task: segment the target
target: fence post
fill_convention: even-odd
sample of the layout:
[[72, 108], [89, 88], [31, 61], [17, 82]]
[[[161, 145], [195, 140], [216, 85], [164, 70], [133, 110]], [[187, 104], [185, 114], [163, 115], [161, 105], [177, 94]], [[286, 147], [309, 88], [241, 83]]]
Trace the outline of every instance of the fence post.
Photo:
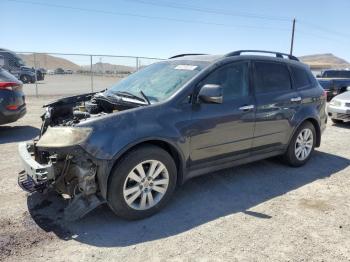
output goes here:
[[139, 69], [139, 57], [136, 57], [136, 71], [140, 70]]
[[36, 53], [33, 53], [34, 62], [35, 78], [35, 96], [38, 97], [38, 91], [37, 76], [37, 70], [36, 57]]
[[91, 92], [94, 92], [93, 81], [93, 57], [94, 56], [90, 55], [90, 67], [91, 81]]

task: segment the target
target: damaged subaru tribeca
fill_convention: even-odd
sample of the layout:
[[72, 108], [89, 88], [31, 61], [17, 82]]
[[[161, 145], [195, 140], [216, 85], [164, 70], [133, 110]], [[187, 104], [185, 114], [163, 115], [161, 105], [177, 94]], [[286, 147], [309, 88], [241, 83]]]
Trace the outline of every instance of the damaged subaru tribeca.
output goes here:
[[[43, 193], [53, 190], [71, 200], [65, 209], [66, 219], [78, 219], [101, 204], [106, 203], [118, 216], [128, 219], [141, 219], [156, 213], [169, 201], [176, 187], [192, 177], [241, 164], [279, 155], [291, 166], [301, 166], [309, 160], [315, 147], [320, 146], [321, 136], [327, 121], [325, 110], [326, 95], [306, 65], [300, 63], [296, 57], [284, 53], [250, 50], [241, 50], [221, 56], [190, 54], [179, 55], [151, 65], [129, 76], [105, 91], [64, 98], [45, 105], [47, 111], [42, 117], [41, 135], [33, 141], [19, 144], [19, 153], [24, 169], [19, 175], [19, 185], [26, 191]], [[258, 52], [271, 55], [257, 55]]]

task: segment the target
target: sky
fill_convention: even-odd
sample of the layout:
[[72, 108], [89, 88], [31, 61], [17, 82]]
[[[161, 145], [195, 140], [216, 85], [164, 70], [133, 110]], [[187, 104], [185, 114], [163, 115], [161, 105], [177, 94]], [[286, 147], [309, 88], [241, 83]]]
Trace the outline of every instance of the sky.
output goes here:
[[291, 1], [273, 0], [186, 0], [101, 0], [97, 1], [87, 0], [53, 0], [49, 1], [39, 0], [0, 0], [1, 26], [0, 47], [18, 51], [73, 53], [124, 55], [166, 58], [179, 53], [199, 53], [222, 54], [241, 49], [256, 49], [289, 52], [292, 24], [292, 18], [296, 18], [294, 54], [298, 56], [321, 53], [331, 53], [350, 61], [350, 37], [349, 22], [350, 0], [344, 0], [295, 0]]

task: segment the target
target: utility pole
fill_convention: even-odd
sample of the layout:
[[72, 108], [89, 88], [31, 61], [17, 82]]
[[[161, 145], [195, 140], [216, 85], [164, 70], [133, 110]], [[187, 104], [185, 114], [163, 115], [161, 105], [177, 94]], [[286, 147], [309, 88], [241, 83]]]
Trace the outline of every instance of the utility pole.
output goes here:
[[294, 17], [293, 21], [292, 34], [291, 40], [290, 55], [294, 55], [293, 54], [294, 40], [295, 28], [296, 19]]

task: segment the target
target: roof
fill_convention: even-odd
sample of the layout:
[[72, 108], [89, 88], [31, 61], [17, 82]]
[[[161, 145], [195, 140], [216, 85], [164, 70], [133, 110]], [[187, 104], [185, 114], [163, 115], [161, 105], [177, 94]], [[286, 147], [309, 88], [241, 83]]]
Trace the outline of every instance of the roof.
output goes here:
[[247, 55], [243, 54], [243, 55], [228, 56], [222, 55], [185, 55], [174, 58], [169, 58], [172, 60], [193, 61], [200, 61], [212, 63], [217, 61], [226, 59], [235, 60], [240, 60], [244, 59], [251, 60], [262, 60], [283, 62], [306, 67], [309, 68], [309, 66], [299, 61], [293, 60], [286, 58], [282, 58], [273, 56], [261, 55]]

